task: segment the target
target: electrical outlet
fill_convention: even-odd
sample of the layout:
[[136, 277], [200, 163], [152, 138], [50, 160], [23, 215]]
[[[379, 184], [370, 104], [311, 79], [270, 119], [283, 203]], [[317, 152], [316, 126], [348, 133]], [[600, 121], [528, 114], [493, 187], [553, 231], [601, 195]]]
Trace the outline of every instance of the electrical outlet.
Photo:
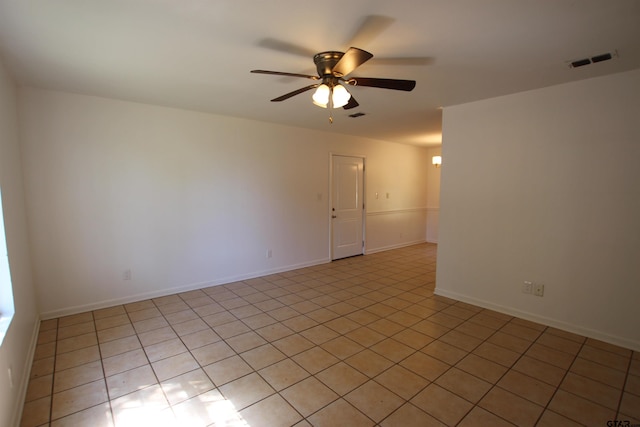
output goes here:
[[272, 249], [268, 249], [266, 252], [266, 258], [272, 258]]
[[123, 272], [123, 280], [125, 280], [126, 281], [131, 280], [132, 274], [130, 269], [128, 269]]
[[533, 294], [536, 296], [542, 297], [544, 294], [544, 285], [542, 284], [535, 284], [533, 287]]
[[532, 294], [533, 287], [533, 283], [530, 281], [524, 281], [523, 285], [522, 286], [522, 293], [528, 294]]

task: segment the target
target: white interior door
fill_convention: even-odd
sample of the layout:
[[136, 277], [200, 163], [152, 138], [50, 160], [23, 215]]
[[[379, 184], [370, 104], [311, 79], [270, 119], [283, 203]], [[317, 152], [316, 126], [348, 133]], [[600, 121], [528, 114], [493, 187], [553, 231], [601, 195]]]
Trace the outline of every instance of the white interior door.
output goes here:
[[364, 204], [363, 196], [364, 174], [364, 158], [333, 155], [332, 160], [332, 251], [332, 260], [363, 254], [364, 243], [363, 238]]

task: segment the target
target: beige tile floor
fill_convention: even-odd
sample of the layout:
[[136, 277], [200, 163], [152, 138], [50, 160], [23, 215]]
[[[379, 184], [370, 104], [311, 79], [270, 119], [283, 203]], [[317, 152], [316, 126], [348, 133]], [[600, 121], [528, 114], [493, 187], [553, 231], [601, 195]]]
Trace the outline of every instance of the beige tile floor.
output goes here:
[[332, 263], [46, 321], [42, 322], [21, 426], [311, 426], [534, 426], [606, 426], [608, 420], [628, 420], [630, 424], [640, 423], [640, 353], [434, 295], [436, 245], [426, 244], [337, 261]]

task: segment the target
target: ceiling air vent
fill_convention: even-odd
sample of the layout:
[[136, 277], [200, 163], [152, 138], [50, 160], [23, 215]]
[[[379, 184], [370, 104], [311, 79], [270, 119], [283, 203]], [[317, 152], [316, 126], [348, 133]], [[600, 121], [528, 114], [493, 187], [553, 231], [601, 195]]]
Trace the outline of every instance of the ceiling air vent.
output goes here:
[[571, 67], [574, 68], [575, 68], [591, 64], [591, 60], [589, 59], [580, 59], [582, 60], [578, 60], [571, 62]]
[[359, 112], [358, 113], [350, 114], [349, 117], [354, 118], [360, 117], [365, 115], [365, 113]]
[[595, 63], [604, 61], [612, 59], [612, 55], [610, 53], [606, 53], [604, 54], [595, 56], [591, 58], [592, 63]]
[[613, 53], [606, 53], [598, 55], [588, 58], [580, 59], [572, 61], [569, 61], [570, 68], [576, 68], [609, 60], [613, 59], [614, 57], [618, 57], [617, 51], [613, 51]]

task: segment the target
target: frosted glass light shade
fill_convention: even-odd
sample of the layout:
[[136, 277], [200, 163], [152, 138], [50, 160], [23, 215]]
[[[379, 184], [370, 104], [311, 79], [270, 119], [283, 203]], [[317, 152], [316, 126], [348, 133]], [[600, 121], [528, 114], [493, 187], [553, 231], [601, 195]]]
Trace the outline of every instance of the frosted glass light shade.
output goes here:
[[329, 97], [331, 92], [330, 87], [325, 84], [321, 84], [314, 93], [312, 97], [314, 104], [323, 108], [326, 108], [329, 101]]
[[432, 164], [436, 166], [436, 168], [440, 166], [442, 163], [442, 157], [440, 156], [433, 156], [432, 159]]
[[345, 87], [339, 84], [335, 86], [334, 85], [332, 99], [334, 108], [338, 108], [342, 107], [347, 104], [350, 98], [351, 98], [351, 94], [347, 91]]

